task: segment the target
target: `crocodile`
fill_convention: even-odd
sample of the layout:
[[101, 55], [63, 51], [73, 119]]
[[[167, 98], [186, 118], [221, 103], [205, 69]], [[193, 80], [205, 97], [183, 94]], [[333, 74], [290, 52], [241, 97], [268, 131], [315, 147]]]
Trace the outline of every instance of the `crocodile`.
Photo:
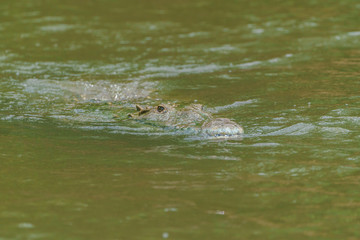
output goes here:
[[178, 129], [194, 130], [192, 131], [208, 137], [221, 138], [232, 138], [241, 136], [244, 132], [242, 127], [235, 122], [227, 118], [214, 118], [210, 113], [205, 111], [202, 104], [194, 104], [184, 107], [179, 107], [174, 104], [167, 104], [163, 103], [158, 105], [149, 107], [150, 106], [143, 107], [139, 105], [136, 105], [137, 112], [133, 114], [129, 114], [129, 118], [148, 123], [158, 126], [167, 127]]

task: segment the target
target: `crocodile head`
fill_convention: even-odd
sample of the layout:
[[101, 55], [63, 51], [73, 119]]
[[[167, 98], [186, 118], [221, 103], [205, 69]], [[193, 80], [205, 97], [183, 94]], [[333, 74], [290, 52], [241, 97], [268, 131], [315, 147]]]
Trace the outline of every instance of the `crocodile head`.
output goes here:
[[202, 123], [212, 116], [208, 113], [204, 112], [201, 104], [192, 104], [186, 107], [182, 108], [179, 107], [174, 104], [165, 104], [164, 103], [151, 107], [147, 106], [143, 107], [139, 105], [136, 105], [137, 112], [133, 114], [128, 115], [133, 119], [140, 120], [149, 121], [156, 124], [168, 126], [181, 127], [186, 127], [195, 126]]

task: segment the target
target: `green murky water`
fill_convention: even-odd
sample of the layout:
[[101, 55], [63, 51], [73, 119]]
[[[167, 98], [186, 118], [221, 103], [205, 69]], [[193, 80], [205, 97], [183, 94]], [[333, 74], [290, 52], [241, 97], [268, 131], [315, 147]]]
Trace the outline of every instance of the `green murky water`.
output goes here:
[[[113, 1], [109, 0], [75, 1], [2, 0], [0, 7], [0, 239], [306, 239], [359, 239], [360, 215], [360, 149], [360, 116], [359, 74], [360, 58], [360, 4], [356, 0], [327, 1], [323, 0], [295, 1], [162, 1]], [[187, 104], [198, 102], [215, 111], [216, 117], [227, 117], [241, 124], [245, 130], [244, 138], [236, 140], [220, 140], [202, 139], [166, 129], [160, 129], [130, 121], [126, 117], [136, 103], [152, 105], [160, 102]]]

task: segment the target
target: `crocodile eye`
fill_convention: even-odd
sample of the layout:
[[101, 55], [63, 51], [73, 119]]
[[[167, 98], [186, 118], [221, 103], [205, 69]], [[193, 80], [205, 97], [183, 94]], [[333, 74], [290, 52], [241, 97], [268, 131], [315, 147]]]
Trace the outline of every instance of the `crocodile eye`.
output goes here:
[[162, 113], [165, 109], [166, 108], [160, 105], [157, 107], [157, 111], [161, 113], [161, 111]]

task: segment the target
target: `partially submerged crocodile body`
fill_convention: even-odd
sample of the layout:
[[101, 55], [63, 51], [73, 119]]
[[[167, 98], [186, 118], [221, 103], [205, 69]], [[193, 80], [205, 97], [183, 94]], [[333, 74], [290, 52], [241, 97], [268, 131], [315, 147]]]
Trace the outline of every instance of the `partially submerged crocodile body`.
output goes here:
[[240, 137], [243, 133], [243, 127], [227, 118], [213, 118], [212, 115], [204, 110], [202, 104], [192, 104], [183, 108], [180, 108], [172, 104], [160, 104], [152, 107], [143, 107], [136, 105], [137, 112], [133, 114], [129, 114], [129, 117], [136, 120], [143, 121], [156, 125], [165, 127], [169, 127], [177, 129], [190, 129], [200, 134], [202, 134], [208, 137], [224, 138], [231, 137]]

